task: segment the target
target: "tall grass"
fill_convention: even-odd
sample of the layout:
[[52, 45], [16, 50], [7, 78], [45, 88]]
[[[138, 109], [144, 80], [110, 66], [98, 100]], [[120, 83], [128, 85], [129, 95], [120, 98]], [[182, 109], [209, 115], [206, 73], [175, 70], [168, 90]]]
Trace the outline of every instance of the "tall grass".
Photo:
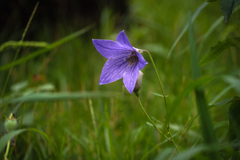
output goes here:
[[[232, 156], [233, 148], [229, 147], [228, 134], [228, 105], [229, 101], [210, 107], [209, 102], [213, 105], [226, 99], [239, 95], [238, 80], [235, 76], [240, 74], [238, 68], [240, 63], [239, 48], [229, 47], [217, 59], [199, 69], [198, 62], [216, 42], [233, 33], [238, 31], [239, 23], [234, 13], [228, 26], [224, 24], [223, 19], [219, 18], [221, 14], [220, 4], [216, 2], [202, 5], [202, 2], [182, 1], [133, 0], [129, 2], [130, 12], [128, 17], [123, 17], [125, 23], [117, 27], [116, 16], [109, 8], [102, 10], [100, 24], [79, 29], [71, 28], [71, 20], [67, 23], [61, 23], [55, 30], [61, 36], [53, 41], [46, 41], [47, 45], [42, 48], [37, 48], [27, 45], [15, 44], [14, 47], [22, 47], [16, 60], [12, 62], [16, 48], [5, 47], [0, 51], [2, 55], [0, 70], [0, 92], [3, 88], [10, 67], [14, 65], [4, 93], [0, 100], [0, 123], [2, 127], [6, 117], [13, 111], [18, 119], [22, 118], [21, 127], [17, 130], [4, 135], [4, 128], [0, 127], [0, 157], [4, 157], [6, 143], [13, 137], [17, 135], [16, 147], [11, 148], [8, 159], [120, 159], [177, 159], [208, 159], [211, 152], [227, 160]], [[150, 51], [161, 79], [168, 103], [169, 114], [166, 110], [163, 97], [157, 95], [162, 94], [159, 87], [154, 68], [149, 64], [143, 69], [144, 75], [141, 90], [141, 100], [143, 106], [155, 124], [166, 136], [170, 137], [166, 124], [169, 124], [172, 135], [179, 150], [180, 154], [175, 151], [172, 145], [164, 137], [160, 135], [148, 121], [140, 108], [136, 97], [127, 92], [123, 85], [122, 80], [103, 86], [98, 86], [101, 70], [106, 60], [95, 50], [91, 39], [110, 39], [115, 40], [117, 34], [124, 29], [134, 47]], [[38, 41], [43, 37], [48, 40], [53, 39], [52, 35], [48, 34], [51, 28], [46, 27], [44, 33], [34, 33], [40, 38], [33, 41]], [[212, 143], [218, 143], [220, 148], [213, 151], [206, 145], [208, 141]], [[198, 15], [191, 24], [188, 16], [189, 11]], [[201, 71], [201, 78], [196, 78], [200, 75], [192, 77], [194, 69]], [[143, 53], [145, 59], [150, 62], [147, 54]], [[185, 29], [189, 25], [195, 31]], [[196, 60], [191, 62], [193, 52]], [[0, 32], [11, 32], [8, 30]]]

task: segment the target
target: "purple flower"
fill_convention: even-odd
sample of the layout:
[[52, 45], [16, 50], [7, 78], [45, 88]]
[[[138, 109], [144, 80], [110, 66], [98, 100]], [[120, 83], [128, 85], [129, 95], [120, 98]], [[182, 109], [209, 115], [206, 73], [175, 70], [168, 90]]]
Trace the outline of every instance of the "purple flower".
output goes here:
[[125, 86], [128, 91], [132, 94], [137, 80], [138, 79], [139, 71], [140, 70], [145, 67], [146, 64], [148, 64], [143, 57], [138, 51], [136, 48], [132, 47], [132, 46], [123, 30], [121, 31], [117, 37], [116, 41], [108, 40], [102, 40], [94, 39], [92, 40], [95, 47], [99, 53], [103, 56], [108, 59], [103, 68], [102, 71], [100, 78], [99, 84], [101, 85], [106, 84], [113, 82], [122, 78]]

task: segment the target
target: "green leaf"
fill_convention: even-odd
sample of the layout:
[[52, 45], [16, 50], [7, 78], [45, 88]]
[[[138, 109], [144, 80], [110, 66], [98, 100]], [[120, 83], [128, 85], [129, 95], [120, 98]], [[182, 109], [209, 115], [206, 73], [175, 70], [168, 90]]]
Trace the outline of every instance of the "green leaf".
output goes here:
[[[163, 97], [164, 97], [163, 95], [153, 92], [150, 92], [156, 96]], [[164, 96], [167, 97], [168, 97], [168, 95]]]
[[8, 133], [1, 137], [0, 142], [0, 152], [4, 149], [8, 141], [12, 139], [14, 137], [18, 135], [23, 132], [28, 131], [34, 132], [38, 133], [43, 136], [46, 141], [47, 141], [55, 156], [56, 158], [57, 156], [55, 149], [51, 140], [46, 133], [45, 133], [34, 128], [29, 128], [27, 129], [22, 129], [14, 131], [12, 131]]
[[149, 122], [146, 122], [146, 124], [152, 127], [153, 127], [153, 124]]
[[198, 145], [200, 146], [195, 146], [195, 147], [182, 152], [179, 154], [178, 154], [171, 159], [173, 160], [185, 160], [190, 159], [195, 155], [201, 152], [206, 150], [206, 147], [202, 145]]
[[240, 123], [240, 99], [237, 100], [232, 103], [231, 104], [229, 108], [229, 131], [228, 136], [229, 134], [229, 140], [232, 142], [240, 138], [240, 127], [239, 129]]
[[22, 129], [20, 130], [12, 131], [7, 134], [5, 134], [5, 135], [1, 137], [0, 142], [0, 152], [2, 152], [2, 151], [7, 144], [8, 141], [12, 139], [12, 138], [25, 131], [26, 131], [26, 129]]
[[220, 55], [223, 51], [231, 46], [236, 46], [238, 41], [238, 43], [240, 42], [240, 38], [229, 38], [223, 41], [220, 41], [210, 48], [210, 49], [200, 62], [199, 65], [202, 66], [203, 66], [215, 59]]
[[232, 103], [236, 101], [239, 101], [240, 99], [240, 97], [238, 96], [234, 96], [236, 97], [232, 97], [224, 100], [220, 102], [214, 104], [214, 106], [218, 106], [223, 105], [230, 103]]
[[18, 92], [28, 86], [30, 84], [26, 81], [21, 81], [23, 82], [19, 82], [11, 86], [11, 90], [15, 92]]
[[216, 101], [220, 98], [231, 89], [232, 89], [233, 86], [231, 85], [229, 86], [220, 92], [209, 104], [210, 105], [212, 105], [216, 102], [218, 102]]
[[240, 0], [222, 0], [222, 6], [221, 4], [223, 14], [226, 24], [229, 22], [229, 19], [233, 11], [240, 2]]
[[240, 79], [237, 78], [233, 76], [225, 76], [223, 77], [224, 81], [225, 81], [233, 86], [233, 87], [238, 93], [239, 95], [240, 93]]

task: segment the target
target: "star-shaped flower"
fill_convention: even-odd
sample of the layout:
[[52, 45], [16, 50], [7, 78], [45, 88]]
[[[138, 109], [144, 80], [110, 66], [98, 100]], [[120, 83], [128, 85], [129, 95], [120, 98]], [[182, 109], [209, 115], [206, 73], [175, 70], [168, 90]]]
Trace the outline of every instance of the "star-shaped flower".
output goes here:
[[145, 67], [146, 64], [148, 64], [143, 57], [138, 51], [136, 48], [132, 47], [131, 43], [129, 42], [128, 38], [124, 32], [125, 31], [121, 31], [118, 35], [116, 41], [108, 40], [92, 39], [93, 43], [98, 52], [103, 56], [108, 59], [103, 68], [102, 71], [100, 78], [99, 84], [101, 85], [106, 84], [113, 82], [122, 78], [125, 86], [128, 91], [132, 94], [137, 80], [139, 75], [139, 70], [140, 70]]

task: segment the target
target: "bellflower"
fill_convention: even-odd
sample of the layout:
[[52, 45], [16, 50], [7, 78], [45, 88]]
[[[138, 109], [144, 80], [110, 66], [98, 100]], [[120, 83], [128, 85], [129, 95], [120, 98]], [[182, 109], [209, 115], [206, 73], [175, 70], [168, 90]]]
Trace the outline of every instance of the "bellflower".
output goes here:
[[143, 57], [136, 48], [132, 47], [131, 43], [129, 42], [128, 38], [124, 32], [125, 31], [121, 31], [118, 35], [116, 41], [108, 40], [92, 39], [93, 43], [97, 51], [103, 56], [108, 59], [103, 68], [102, 71], [100, 78], [99, 84], [101, 85], [110, 83], [118, 80], [122, 78], [123, 78], [123, 82], [127, 90], [132, 94], [137, 80], [139, 75], [139, 70], [140, 70], [145, 67], [146, 64], [148, 64]]

